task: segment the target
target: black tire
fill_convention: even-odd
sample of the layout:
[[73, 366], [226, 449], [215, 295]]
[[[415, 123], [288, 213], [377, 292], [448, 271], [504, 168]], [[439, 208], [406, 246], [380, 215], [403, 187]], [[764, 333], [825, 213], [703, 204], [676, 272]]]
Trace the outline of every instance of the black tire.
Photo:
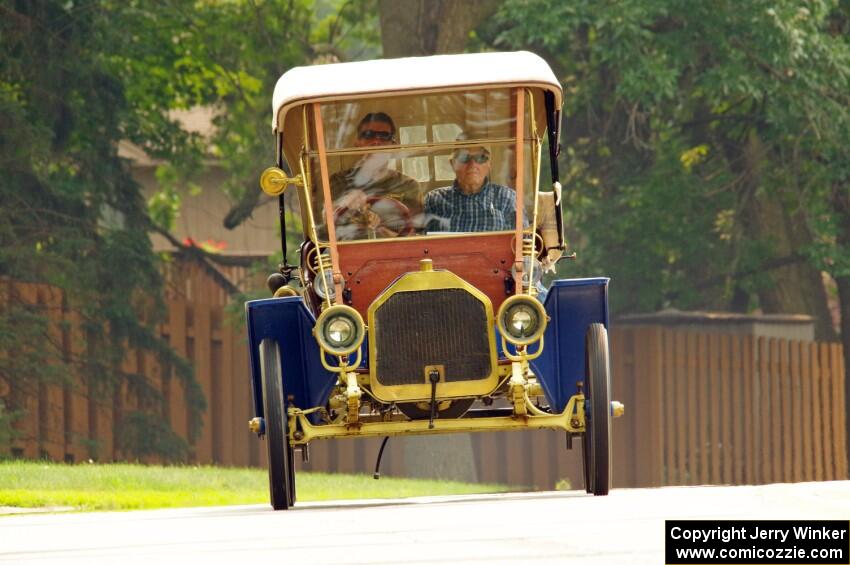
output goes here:
[[586, 429], [583, 442], [583, 451], [586, 491], [598, 496], [607, 495], [610, 489], [612, 473], [611, 409], [610, 388], [610, 365], [609, 348], [607, 331], [603, 324], [595, 323], [590, 325], [586, 335], [585, 365], [586, 369], [586, 408]]
[[294, 475], [292, 450], [285, 434], [285, 419], [283, 413], [284, 403], [279, 346], [275, 340], [265, 338], [260, 345], [260, 359], [264, 410], [265, 434], [268, 456], [268, 472], [271, 504], [274, 510], [286, 510], [294, 503]]

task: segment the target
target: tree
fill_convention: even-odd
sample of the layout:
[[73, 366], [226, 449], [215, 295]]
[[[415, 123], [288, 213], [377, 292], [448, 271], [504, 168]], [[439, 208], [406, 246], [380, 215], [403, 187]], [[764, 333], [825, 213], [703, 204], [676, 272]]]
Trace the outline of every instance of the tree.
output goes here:
[[[621, 310], [645, 310], [676, 304], [688, 307], [732, 307], [743, 310], [758, 304], [764, 311], [811, 313], [817, 317], [819, 337], [832, 337], [817, 263], [811, 249], [819, 237], [807, 198], [827, 166], [804, 151], [847, 147], [847, 79], [849, 68], [846, 40], [825, 32], [837, 4], [814, 2], [807, 8], [797, 3], [714, 3], [700, 7], [686, 2], [637, 0], [612, 6], [591, 2], [507, 2], [494, 24], [480, 33], [497, 46], [534, 46], [554, 63], [567, 87], [565, 131], [569, 138], [565, 168], [577, 189], [572, 196], [576, 222], [593, 245], [588, 252], [598, 267], [600, 261], [637, 283], [627, 289], [630, 299], [616, 305]], [[712, 288], [700, 286], [720, 272], [728, 275]], [[757, 269], [773, 265], [777, 272], [753, 274]]]
[[[11, 292], [0, 313], [0, 377], [11, 383], [18, 397], [44, 382], [69, 382], [74, 371], [91, 375], [91, 388], [106, 394], [123, 383], [136, 383], [140, 395], [148, 399], [140, 413], [127, 415], [122, 427], [125, 450], [140, 457], [158, 449], [179, 457], [187, 447], [156, 421], [158, 399], [142, 378], [119, 370], [126, 347], [155, 351], [187, 388], [188, 407], [196, 424], [206, 403], [188, 365], [157, 337], [155, 329], [163, 314], [161, 264], [152, 251], [148, 236], [152, 230], [166, 235], [180, 207], [178, 187], [191, 185], [206, 159], [215, 158], [228, 176], [225, 188], [237, 204], [227, 220], [233, 226], [247, 217], [258, 199], [257, 173], [274, 160], [268, 101], [277, 77], [291, 66], [334, 59], [344, 52], [366, 52], [377, 44], [376, 18], [362, 17], [351, 0], [274, 0], [243, 2], [139, 1], [83, 0], [79, 2], [37, 1], [0, 4], [0, 31], [5, 47], [0, 59], [0, 189], [4, 205], [0, 211], [0, 276], [5, 281], [41, 282], [61, 291], [66, 309], [79, 312], [85, 327], [85, 343], [70, 349], [86, 352], [69, 358], [64, 345], [51, 339], [48, 313]], [[146, 203], [117, 149], [120, 141], [129, 139], [163, 164], [156, 173], [162, 190]], [[212, 141], [183, 130], [170, 112], [205, 105], [218, 109]], [[209, 264], [210, 256], [171, 239], [186, 257]], [[17, 410], [0, 413], [0, 425], [6, 425]]]
[[475, 2], [467, 2], [460, 0], [379, 0], [381, 36], [384, 58], [392, 58], [440, 54], [463, 53], [466, 49], [470, 34], [482, 21], [494, 14], [502, 0], [479, 0]]
[[[271, 95], [280, 76], [294, 66], [340, 62], [376, 55], [379, 38], [373, 1], [329, 0], [320, 2], [272, 0], [264, 2], [211, 3], [198, 10], [185, 10], [178, 13], [181, 27], [191, 30], [191, 39], [183, 47], [184, 54], [212, 71], [212, 75], [202, 79], [216, 87], [196, 102], [218, 107], [221, 111], [215, 121], [216, 130], [210, 142], [209, 152], [227, 176], [223, 188], [235, 203], [223, 221], [226, 228], [234, 228], [247, 219], [258, 205], [269, 199], [258, 190], [258, 172], [275, 163], [274, 146], [271, 125]], [[171, 175], [185, 184], [196, 169]], [[171, 186], [164, 186], [164, 190], [174, 193]]]
[[[493, 14], [502, 0], [481, 0], [474, 2], [466, 2], [459, 0], [379, 0], [381, 32], [384, 58], [392, 58], [465, 52], [473, 31], [480, 23]], [[476, 480], [475, 467], [471, 439], [467, 434], [428, 439], [427, 446], [417, 438], [405, 439], [405, 459], [409, 468], [420, 476], [469, 481]]]
[[817, 339], [835, 339], [820, 272], [829, 272], [838, 283], [845, 357], [850, 360], [850, 269], [850, 203], [847, 167], [850, 143], [850, 5], [845, 1], [714, 2], [706, 4], [666, 0], [634, 0], [616, 3], [508, 0], [493, 22], [478, 35], [495, 46], [531, 46], [553, 63], [566, 87], [567, 152], [564, 165], [571, 187], [569, 220], [590, 264], [616, 275], [621, 297], [613, 305], [620, 312], [652, 310], [667, 306], [748, 310], [759, 307], [766, 313], [803, 313], [815, 316]]
[[[135, 381], [143, 397], [155, 397], [154, 391], [120, 368], [126, 346], [155, 352], [163, 362], [171, 365], [187, 389], [188, 408], [197, 420], [205, 404], [188, 364], [173, 353], [154, 331], [162, 313], [162, 278], [147, 235], [151, 223], [138, 186], [132, 181], [125, 161], [117, 156], [118, 140], [141, 132], [147, 122], [128, 104], [127, 87], [122, 81], [122, 60], [115, 56], [125, 37], [112, 25], [119, 9], [100, 2], [61, 3], [44, 0], [3, 4], [0, 31], [5, 45], [0, 61], [0, 190], [4, 204], [0, 210], [0, 273], [6, 290], [0, 319], [0, 376], [12, 386], [12, 400], [31, 393], [40, 382], [71, 383], [73, 373], [86, 374], [90, 391], [107, 394], [122, 382]], [[50, 323], [50, 312], [16, 292], [16, 282], [45, 284], [62, 293], [62, 308], [79, 314], [82, 331], [74, 333], [84, 344], [67, 348], [55, 336], [56, 327]], [[181, 452], [180, 439], [172, 434], [166, 439]]]

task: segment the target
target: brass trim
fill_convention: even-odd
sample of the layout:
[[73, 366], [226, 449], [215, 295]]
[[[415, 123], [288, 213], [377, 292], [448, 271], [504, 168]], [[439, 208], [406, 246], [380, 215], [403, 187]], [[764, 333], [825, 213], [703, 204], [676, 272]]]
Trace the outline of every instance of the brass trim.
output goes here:
[[515, 140], [515, 168], [516, 172], [515, 193], [516, 204], [515, 209], [515, 242], [514, 255], [515, 261], [514, 278], [516, 294], [522, 293], [522, 286], [523, 256], [522, 241], [524, 210], [524, 131], [525, 121], [524, 117], [525, 109], [525, 88], [516, 88], [516, 116], [515, 125], [516, 129]]
[[[338, 304], [323, 310], [317, 319], [313, 329], [313, 333], [321, 349], [331, 355], [338, 356], [347, 355], [359, 349], [365, 337], [365, 329], [363, 320], [358, 311], [347, 305]], [[324, 326], [328, 323], [328, 319], [339, 315], [348, 317], [354, 321], [356, 333], [356, 337], [351, 346], [344, 348], [336, 348], [331, 344], [327, 342], [324, 336]]]
[[[362, 360], [362, 349], [358, 348], [357, 350], [357, 355], [353, 363], [349, 363], [347, 355], [337, 356], [333, 358], [337, 360], [338, 364], [334, 366], [329, 364], [326, 357], [329, 354], [323, 350], [320, 359], [322, 366], [329, 372], [343, 375], [349, 372], [351, 367], [359, 367]], [[359, 384], [360, 379], [357, 375], [358, 382]]]
[[310, 196], [313, 184], [312, 174], [309, 169], [305, 164], [306, 156], [309, 150], [309, 129], [307, 113], [309, 107], [305, 105], [301, 109], [301, 118], [302, 138], [303, 142], [298, 158], [298, 162], [302, 177], [305, 181], [304, 185], [300, 187], [299, 196], [302, 200], [302, 215], [306, 215], [307, 221], [304, 222], [305, 233], [308, 238], [312, 238], [316, 241], [317, 237], [312, 209], [312, 199]]
[[302, 177], [305, 181], [303, 185], [298, 187], [298, 195], [300, 204], [302, 219], [302, 227], [306, 238], [316, 242], [318, 237], [313, 216], [311, 192], [313, 183], [311, 175], [307, 167], [305, 167], [305, 157], [303, 153], [299, 158], [299, 166]]
[[[541, 159], [542, 138], [537, 135], [537, 127], [534, 103], [534, 96], [529, 92], [529, 112], [531, 123], [531, 130], [535, 138], [531, 143], [531, 165], [532, 167], [531, 176], [533, 192], [533, 205], [530, 226], [532, 237], [532, 242], [530, 253], [531, 259], [527, 279], [529, 282], [529, 294], [536, 295], [538, 291], [532, 283], [536, 256], [535, 249], [536, 237], [539, 237], [537, 233], [539, 180]], [[542, 236], [541, 238], [541, 249], [545, 249], [545, 245], [542, 245]]]
[[[428, 241], [436, 239], [442, 239], [464, 237], [462, 238], [473, 237], [481, 237], [503, 233], [514, 233], [514, 230], [499, 230], [501, 231], [478, 232], [456, 232], [448, 234], [417, 235], [413, 236], [384, 238], [338, 241], [336, 245], [340, 248], [353, 245], [360, 245], [366, 243], [373, 243], [377, 241], [403, 241], [407, 242], [412, 241]], [[323, 245], [327, 245], [325, 242]]]
[[539, 414], [533, 411], [525, 416], [503, 416], [480, 418], [438, 419], [433, 421], [433, 428], [429, 428], [429, 420], [404, 420], [388, 421], [368, 420], [362, 415], [357, 425], [351, 426], [343, 424], [311, 424], [307, 417], [307, 412], [296, 408], [290, 408], [288, 412], [289, 439], [291, 444], [298, 445], [321, 439], [378, 437], [384, 436], [416, 435], [495, 431], [511, 431], [531, 429], [545, 429], [562, 430], [572, 433], [585, 433], [584, 395], [578, 394], [571, 397], [562, 413], [558, 414]]
[[[342, 300], [343, 289], [336, 238], [332, 198], [330, 190], [329, 174], [325, 147], [323, 123], [321, 115], [321, 107], [319, 103], [312, 104], [317, 147], [319, 154], [320, 173], [321, 177], [327, 229], [328, 235], [328, 247], [330, 252], [331, 266], [335, 289], [334, 301], [326, 298], [326, 303], [336, 303]], [[323, 275], [321, 280], [325, 280]], [[326, 297], [330, 294], [326, 292]]]
[[[302, 153], [299, 157], [299, 165], [304, 183], [299, 187], [300, 191], [299, 195], [302, 206], [302, 218], [306, 232], [306, 236], [314, 243], [316, 248], [320, 248], [321, 244], [317, 233], [312, 204], [312, 178], [309, 170], [309, 166], [305, 166], [305, 155], [309, 148], [309, 126], [307, 114], [307, 105], [302, 108], [302, 125], [305, 144], [302, 148]], [[323, 275], [325, 268], [320, 252], [317, 257], [317, 261], [319, 273], [315, 273], [324, 285], [325, 278]], [[330, 307], [332, 303], [329, 298], [330, 292], [325, 292], [326, 297], [322, 300], [325, 307]]]
[[277, 298], [286, 297], [297, 296], [299, 292], [292, 287], [288, 285], [284, 285], [277, 289], [272, 297]]
[[253, 433], [260, 433], [262, 429], [262, 419], [258, 417], [253, 417], [249, 422], [249, 430]]
[[263, 191], [270, 196], [277, 196], [283, 193], [290, 184], [297, 186], [302, 185], [304, 181], [300, 174], [293, 177], [288, 177], [286, 173], [281, 169], [273, 166], [265, 169], [261, 175], [259, 181], [260, 186]]
[[[534, 297], [524, 294], [516, 294], [506, 299], [501, 305], [497, 314], [496, 323], [503, 339], [516, 346], [522, 346], [531, 344], [541, 339], [545, 332], [548, 322], [548, 317], [542, 303]], [[526, 338], [518, 339], [510, 334], [507, 330], [504, 323], [504, 317], [508, 310], [516, 303], [525, 303], [531, 305], [536, 311], [540, 320], [540, 325], [534, 333]]]
[[[379, 153], [387, 153], [425, 149], [453, 149], [467, 147], [477, 147], [482, 145], [499, 146], [504, 145], [509, 146], [516, 143], [516, 138], [511, 137], [507, 138], [484, 138], [471, 140], [417, 143], [413, 144], [398, 144], [382, 146], [372, 146], [364, 148], [356, 148], [350, 147], [324, 150], [327, 156], [346, 156]], [[306, 154], [311, 157], [318, 157], [318, 150], [312, 150]], [[535, 137], [523, 138], [523, 142], [535, 142]]]
[[625, 405], [618, 401], [611, 401], [611, 410], [613, 418], [618, 418], [624, 415], [625, 411]]
[[509, 352], [507, 346], [507, 342], [503, 336], [501, 336], [502, 351], [506, 358], [512, 362], [526, 362], [539, 358], [544, 349], [544, 337], [540, 335], [539, 344], [536, 351], [531, 354], [528, 353], [527, 346], [523, 346], [519, 347], [517, 355], [514, 355]]
[[425, 383], [430, 385], [430, 375], [432, 371], [436, 371], [438, 375], [438, 383], [445, 383], [445, 366], [441, 364], [436, 364], [434, 365], [428, 365], [424, 366], [423, 371], [423, 380]]
[[367, 312], [367, 317], [369, 340], [369, 371], [371, 390], [376, 399], [387, 403], [430, 400], [431, 386], [425, 379], [422, 384], [408, 385], [383, 385], [377, 380], [375, 360], [378, 358], [375, 315], [378, 309], [394, 295], [400, 292], [431, 290], [456, 289], [464, 290], [471, 294], [484, 305], [487, 322], [487, 333], [491, 371], [486, 378], [472, 381], [444, 382], [437, 384], [436, 396], [440, 399], [463, 397], [472, 397], [489, 394], [498, 386], [498, 361], [496, 353], [493, 309], [491, 301], [485, 294], [450, 271], [442, 270], [410, 272], [403, 275], [370, 305]]

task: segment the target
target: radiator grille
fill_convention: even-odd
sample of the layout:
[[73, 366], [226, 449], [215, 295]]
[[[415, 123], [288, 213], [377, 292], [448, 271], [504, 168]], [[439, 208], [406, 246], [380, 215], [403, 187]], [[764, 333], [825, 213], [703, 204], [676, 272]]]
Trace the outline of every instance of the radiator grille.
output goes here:
[[443, 365], [445, 369], [445, 382], [473, 381], [487, 378], [491, 372], [486, 307], [470, 293], [461, 289], [451, 288], [436, 290], [397, 292], [378, 308], [375, 314], [376, 365], [375, 374], [378, 381], [385, 386], [426, 383], [424, 369], [427, 365]]

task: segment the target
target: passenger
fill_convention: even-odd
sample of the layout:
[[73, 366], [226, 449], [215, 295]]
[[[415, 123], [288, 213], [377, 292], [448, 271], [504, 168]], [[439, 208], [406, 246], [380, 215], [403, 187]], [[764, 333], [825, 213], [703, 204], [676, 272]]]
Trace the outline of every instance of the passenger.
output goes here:
[[490, 181], [490, 150], [483, 146], [455, 150], [450, 162], [455, 172], [456, 178], [452, 185], [433, 190], [426, 195], [424, 203], [424, 211], [427, 222], [426, 226], [427, 232], [474, 232], [512, 230], [515, 226], [516, 214], [516, 192], [510, 188]]
[[[377, 152], [363, 156], [354, 167], [334, 173], [329, 179], [334, 205], [338, 240], [364, 239], [370, 237], [394, 237], [402, 234], [407, 226], [415, 226], [422, 210], [419, 183], [412, 178], [388, 167], [394, 156], [389, 152]], [[390, 116], [382, 112], [367, 114], [359, 123], [354, 146], [359, 148], [397, 145], [395, 124]], [[405, 211], [409, 211], [409, 218], [404, 219]], [[405, 205], [399, 206], [392, 201]], [[376, 201], [377, 197], [385, 200]]]
[[[428, 232], [476, 232], [514, 230], [516, 223], [516, 193], [513, 189], [490, 181], [490, 150], [484, 145], [476, 147], [456, 149], [450, 162], [455, 172], [456, 178], [452, 185], [433, 190], [426, 195], [424, 201], [424, 214], [427, 221], [426, 228]], [[540, 279], [541, 271], [538, 263], [534, 284], [537, 298], [544, 303], [547, 292]]]

